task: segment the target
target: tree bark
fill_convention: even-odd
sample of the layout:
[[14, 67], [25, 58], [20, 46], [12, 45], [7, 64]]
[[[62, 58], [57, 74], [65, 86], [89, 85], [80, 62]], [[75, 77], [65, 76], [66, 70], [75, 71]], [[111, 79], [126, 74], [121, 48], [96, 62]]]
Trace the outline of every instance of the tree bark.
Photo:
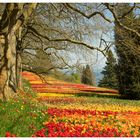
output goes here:
[[10, 30], [12, 31], [7, 35], [5, 36], [3, 40], [5, 41], [1, 42], [0, 41], [0, 45], [2, 53], [0, 69], [0, 92], [1, 98], [5, 101], [9, 99], [13, 96], [15, 95], [17, 88], [16, 71], [16, 38], [14, 30]]
[[22, 90], [23, 89], [22, 84], [22, 74], [21, 76], [22, 72], [22, 62], [21, 58], [20, 53], [17, 52], [17, 56], [16, 65], [16, 74], [17, 80], [16, 78], [17, 82], [18, 88]]
[[19, 67], [18, 61], [18, 57], [19, 59], [19, 63], [21, 62], [20, 59], [20, 57], [17, 56], [17, 42], [16, 37], [17, 33], [22, 26], [31, 15], [33, 10], [35, 9], [37, 4], [35, 3], [27, 4], [7, 3], [3, 12], [2, 17], [0, 20], [0, 97], [5, 101], [16, 95], [18, 84], [17, 76], [18, 70], [18, 65]]

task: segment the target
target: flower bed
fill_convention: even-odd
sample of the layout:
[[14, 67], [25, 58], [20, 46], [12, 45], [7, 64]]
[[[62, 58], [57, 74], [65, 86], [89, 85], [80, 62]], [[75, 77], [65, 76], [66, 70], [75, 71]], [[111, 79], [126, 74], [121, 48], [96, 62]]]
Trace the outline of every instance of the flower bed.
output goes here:
[[[63, 109], [51, 108], [47, 110], [49, 117], [48, 122], [44, 122], [44, 128], [36, 132], [33, 136], [37, 136], [60, 137], [139, 137], [140, 135], [140, 112], [134, 112], [130, 111], [124, 112], [102, 111], [92, 110], [69, 109]], [[46, 132], [47, 130], [47, 134], [46, 136]]]
[[31, 84], [31, 86], [34, 90], [35, 91], [39, 93], [54, 93], [75, 94], [88, 92], [89, 93], [109, 93], [118, 94], [118, 91], [116, 90], [103, 88], [95, 87], [83, 84], [78, 84], [70, 83], [58, 80], [55, 79], [50, 77], [46, 78], [47, 83], [45, 83], [45, 79], [43, 82], [40, 78], [40, 77], [32, 73], [28, 72], [23, 72], [22, 75], [25, 79], [29, 80]]
[[68, 98], [70, 97], [65, 98], [59, 97], [61, 98], [57, 97], [58, 98], [54, 97], [46, 97], [46, 96], [42, 98], [38, 97], [40, 98], [36, 98], [40, 101], [45, 101], [45, 103], [54, 104], [62, 103], [65, 104], [75, 103], [76, 101], [76, 99], [74, 98]]

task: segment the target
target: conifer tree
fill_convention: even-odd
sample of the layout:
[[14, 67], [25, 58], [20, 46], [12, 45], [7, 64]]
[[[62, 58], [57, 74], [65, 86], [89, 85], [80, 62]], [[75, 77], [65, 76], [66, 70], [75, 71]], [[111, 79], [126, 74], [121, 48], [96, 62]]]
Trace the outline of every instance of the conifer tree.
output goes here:
[[103, 76], [103, 77], [100, 81], [98, 85], [98, 86], [103, 87], [111, 88], [116, 89], [118, 88], [118, 82], [115, 69], [116, 65], [116, 59], [115, 59], [111, 50], [109, 50], [108, 53], [106, 64], [106, 65], [103, 70], [102, 72]]
[[[137, 52], [139, 52], [140, 47], [140, 43], [138, 38], [135, 35], [135, 34], [130, 31], [127, 31], [122, 28], [116, 23], [115, 24], [115, 44], [116, 50], [118, 57], [118, 63], [117, 68], [118, 70], [117, 75], [119, 82], [119, 91], [122, 96], [126, 98], [133, 99], [140, 99], [140, 58], [138, 54], [137, 56]], [[135, 13], [132, 11], [123, 18], [121, 20], [122, 23], [126, 26], [140, 33], [139, 27], [140, 25], [140, 21], [137, 17], [136, 19]], [[126, 13], [130, 8], [131, 10], [131, 5], [127, 3], [125, 4], [118, 4], [118, 5], [116, 9], [117, 16], [120, 17]]]
[[95, 76], [93, 72], [92, 73], [91, 69], [89, 65], [85, 65], [87, 66], [83, 68], [83, 70], [81, 80], [82, 83], [95, 86], [96, 85], [95, 80]]

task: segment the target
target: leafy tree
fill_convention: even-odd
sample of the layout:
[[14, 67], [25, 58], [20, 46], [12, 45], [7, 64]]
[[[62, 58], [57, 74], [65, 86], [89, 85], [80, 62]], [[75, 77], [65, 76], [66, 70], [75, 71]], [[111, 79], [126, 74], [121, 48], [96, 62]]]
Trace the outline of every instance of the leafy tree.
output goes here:
[[72, 72], [70, 76], [70, 81], [76, 83], [80, 83], [80, 75], [78, 73], [74, 72]]
[[[119, 26], [116, 20], [115, 25], [115, 42], [116, 50], [118, 57], [118, 66], [117, 64], [118, 75], [117, 75], [119, 82], [119, 90], [121, 95], [125, 97], [123, 98], [136, 99], [140, 99], [140, 55], [138, 54], [139, 52], [140, 46], [139, 37], [135, 35], [135, 33], [131, 31], [127, 31]], [[134, 12], [130, 9], [134, 8], [127, 3], [125, 4], [118, 4], [116, 10], [117, 8], [116, 12], [118, 17], [123, 17], [123, 19], [121, 19], [121, 22], [126, 26], [130, 28], [138, 33], [140, 33], [139, 27], [140, 25], [139, 18], [136, 17]], [[128, 10], [130, 11], [127, 15], [127, 16], [122, 16], [125, 14], [126, 14]]]
[[116, 59], [115, 59], [111, 50], [109, 50], [108, 53], [106, 65], [104, 68], [102, 72], [103, 76], [103, 77], [100, 81], [98, 85], [98, 86], [103, 87], [111, 88], [116, 89], [118, 88], [118, 82], [115, 69], [116, 67]]
[[86, 65], [85, 69], [84, 67], [83, 70], [81, 80], [82, 83], [90, 85], [94, 85], [95, 86], [96, 85], [95, 80], [95, 76], [91, 70], [89, 65]]

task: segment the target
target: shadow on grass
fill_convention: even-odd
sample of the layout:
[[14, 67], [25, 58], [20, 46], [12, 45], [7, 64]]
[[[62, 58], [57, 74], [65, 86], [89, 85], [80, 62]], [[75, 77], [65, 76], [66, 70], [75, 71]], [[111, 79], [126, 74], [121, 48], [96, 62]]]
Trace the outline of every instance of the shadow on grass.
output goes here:
[[84, 96], [89, 97], [93, 97], [106, 98], [120, 99], [123, 99], [122, 96], [118, 95], [118, 94], [116, 95], [114, 94], [115, 95], [111, 94], [107, 93], [109, 94], [103, 93], [102, 94], [96, 93], [79, 93], [75, 96], [79, 97], [83, 96], [86, 97]]

